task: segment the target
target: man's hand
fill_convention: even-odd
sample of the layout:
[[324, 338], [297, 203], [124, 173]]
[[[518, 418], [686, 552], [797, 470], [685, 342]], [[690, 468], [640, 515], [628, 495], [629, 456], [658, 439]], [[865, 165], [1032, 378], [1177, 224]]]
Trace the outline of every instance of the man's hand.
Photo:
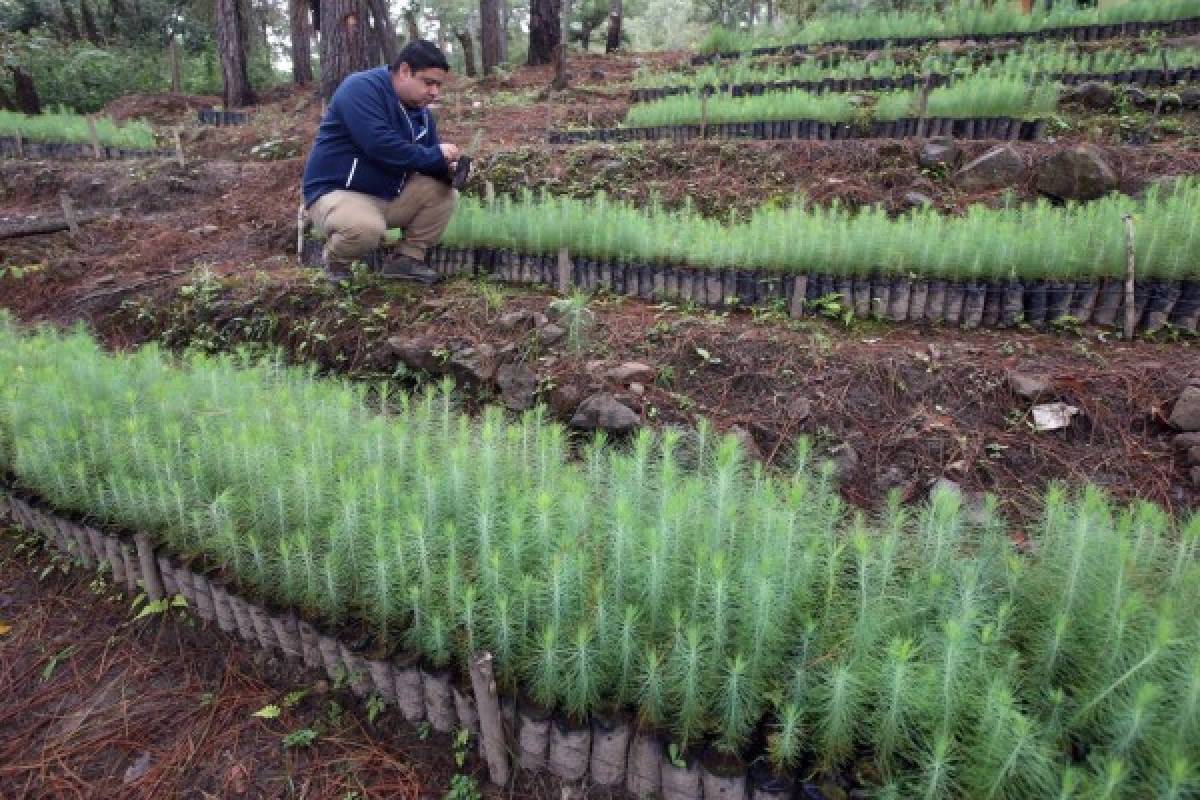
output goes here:
[[445, 143], [439, 144], [439, 146], [445, 159], [448, 164], [453, 164], [459, 159], [460, 151], [456, 145]]

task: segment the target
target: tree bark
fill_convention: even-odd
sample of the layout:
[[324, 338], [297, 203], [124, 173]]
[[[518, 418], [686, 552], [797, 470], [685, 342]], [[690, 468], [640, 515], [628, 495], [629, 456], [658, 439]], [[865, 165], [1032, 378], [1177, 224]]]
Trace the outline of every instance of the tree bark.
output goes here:
[[322, 74], [321, 83], [321, 95], [327, 103], [343, 79], [351, 73], [368, 69], [368, 56], [367, 26], [363, 6], [358, 0], [322, 0], [321, 9], [320, 49]]
[[5, 110], [15, 110], [16, 108], [14, 103], [2, 85], [0, 85], [0, 109]]
[[168, 58], [170, 73], [170, 91], [174, 94], [180, 94], [182, 90], [181, 67], [181, 62], [179, 50], [178, 37], [172, 33], [168, 45]]
[[238, 0], [216, 0], [215, 8], [217, 41], [223, 77], [223, 102], [226, 109], [243, 107], [254, 102], [254, 93], [249, 81], [247, 67], [248, 14], [243, 3]]
[[482, 72], [485, 77], [490, 75], [500, 63], [501, 50], [500, 37], [499, 8], [498, 0], [480, 0], [480, 19]]
[[618, 50], [620, 46], [623, 11], [622, 4], [622, 0], [610, 0], [609, 23], [605, 48], [605, 53], [612, 53]]
[[455, 35], [461, 45], [463, 52], [465, 72], [467, 77], [476, 77], [477, 73], [475, 64], [474, 43], [469, 30], [464, 28], [455, 30]]
[[395, 59], [398, 53], [398, 48], [395, 30], [391, 22], [387, 0], [365, 0], [372, 19], [372, 28], [382, 61], [390, 65]]
[[83, 28], [84, 35], [91, 44], [99, 46], [103, 43], [100, 35], [95, 16], [88, 4], [86, 0], [80, 0], [81, 19]]
[[314, 77], [311, 60], [311, 42], [312, 30], [307, 0], [289, 0], [289, 15], [293, 82], [301, 85], [311, 83]]
[[404, 10], [404, 17], [409, 41], [415, 41], [421, 38], [416, 13], [411, 9]]
[[15, 94], [15, 103], [17, 110], [28, 115], [36, 115], [41, 113], [41, 106], [40, 101], [33, 78], [24, 67], [13, 65], [9, 67], [13, 79]]
[[512, 14], [511, 4], [509, 0], [499, 0], [499, 6], [498, 11], [500, 23], [500, 48], [499, 63], [507, 63], [509, 55], [509, 37]]
[[531, 66], [553, 63], [561, 40], [562, 28], [560, 21], [560, 0], [531, 0], [529, 25], [530, 35], [527, 64]]
[[571, 0], [562, 0], [560, 15], [561, 20], [560, 38], [554, 63], [555, 71], [552, 88], [558, 90], [564, 90], [568, 87], [567, 68], [567, 56], [570, 28], [571, 6]]

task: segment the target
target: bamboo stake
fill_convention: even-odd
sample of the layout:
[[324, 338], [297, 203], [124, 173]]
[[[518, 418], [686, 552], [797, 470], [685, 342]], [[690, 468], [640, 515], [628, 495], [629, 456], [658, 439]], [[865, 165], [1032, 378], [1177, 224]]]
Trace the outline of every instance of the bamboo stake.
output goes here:
[[297, 237], [296, 250], [298, 258], [303, 256], [303, 252], [305, 228], [306, 217], [304, 205], [302, 201], [299, 205], [297, 215]]
[[493, 183], [489, 180], [485, 180], [484, 184], [485, 194], [485, 202], [488, 207], [492, 206], [495, 201], [495, 189]]
[[72, 237], [78, 235], [80, 228], [79, 223], [71, 197], [64, 191], [59, 191], [59, 199], [64, 215], [66, 223]]
[[15, 135], [17, 154], [18, 158], [24, 158], [24, 147], [23, 138], [21, 132], [17, 131]]
[[1135, 286], [1136, 267], [1134, 241], [1134, 221], [1131, 214], [1125, 213], [1122, 218], [1124, 222], [1126, 246], [1126, 268], [1124, 292], [1124, 300], [1125, 304], [1124, 315], [1123, 338], [1128, 341], [1133, 339], [1137, 321]]
[[159, 572], [153, 547], [148, 536], [143, 533], [139, 533], [134, 536], [142, 576], [143, 588], [150, 601], [155, 601], [165, 598], [165, 592]]
[[569, 292], [571, 288], [571, 263], [568, 248], [562, 247], [558, 250], [557, 271], [557, 287], [559, 292], [565, 294]]
[[173, 136], [176, 152], [176, 157], [179, 168], [185, 168], [186, 164], [180, 130], [176, 127], [173, 131]]
[[103, 158], [99, 139], [94, 118], [89, 114], [86, 119], [94, 157], [98, 160]]
[[502, 787], [508, 784], [510, 777], [510, 768], [503, 724], [492, 666], [493, 657], [488, 651], [471, 657], [470, 676], [478, 714], [483, 748], [491, 782]]
[[702, 110], [701, 119], [700, 138], [702, 139], [706, 138], [708, 115], [708, 93], [701, 91], [701, 96]]

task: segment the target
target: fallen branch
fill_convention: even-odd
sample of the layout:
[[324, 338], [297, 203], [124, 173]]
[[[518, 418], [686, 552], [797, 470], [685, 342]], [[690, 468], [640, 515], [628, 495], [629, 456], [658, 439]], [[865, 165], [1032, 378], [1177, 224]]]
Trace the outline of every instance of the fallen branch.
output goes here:
[[98, 290], [85, 295], [72, 303], [71, 308], [76, 309], [83, 305], [97, 300], [138, 290], [186, 273], [190, 270], [174, 270], [134, 283], [103, 290]]
[[[0, 226], [0, 240], [53, 233], [71, 229], [71, 222], [65, 217], [41, 218], [10, 226]], [[87, 224], [105, 218], [106, 215], [98, 212], [89, 212], [85, 213], [76, 213], [74, 221], [79, 225]]]

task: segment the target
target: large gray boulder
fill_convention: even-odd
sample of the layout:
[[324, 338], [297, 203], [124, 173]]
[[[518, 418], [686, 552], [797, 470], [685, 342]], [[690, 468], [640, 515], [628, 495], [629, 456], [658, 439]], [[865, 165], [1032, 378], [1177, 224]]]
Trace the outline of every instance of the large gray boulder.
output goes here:
[[1118, 182], [1117, 174], [1109, 164], [1101, 150], [1093, 145], [1084, 144], [1072, 148], [1059, 151], [1040, 163], [1037, 168], [1036, 186], [1039, 192], [1061, 200], [1089, 201], [1103, 196], [1116, 189]]
[[1175, 404], [1169, 421], [1171, 425], [1180, 430], [1187, 431], [1200, 431], [1200, 387], [1186, 387]]
[[632, 410], [618, 401], [609, 393], [597, 393], [584, 400], [576, 410], [570, 422], [571, 427], [587, 430], [603, 430], [615, 433], [625, 433], [637, 427], [640, 421], [639, 416]]
[[1013, 145], [1001, 145], [992, 149], [963, 166], [956, 174], [955, 183], [961, 188], [967, 190], [984, 190], [1000, 188], [1013, 185], [1022, 180], [1026, 167], [1025, 160]]
[[504, 364], [498, 368], [496, 375], [496, 382], [501, 394], [501, 399], [506, 408], [515, 411], [525, 411], [534, 405], [538, 383], [538, 376], [528, 367], [522, 364]]

